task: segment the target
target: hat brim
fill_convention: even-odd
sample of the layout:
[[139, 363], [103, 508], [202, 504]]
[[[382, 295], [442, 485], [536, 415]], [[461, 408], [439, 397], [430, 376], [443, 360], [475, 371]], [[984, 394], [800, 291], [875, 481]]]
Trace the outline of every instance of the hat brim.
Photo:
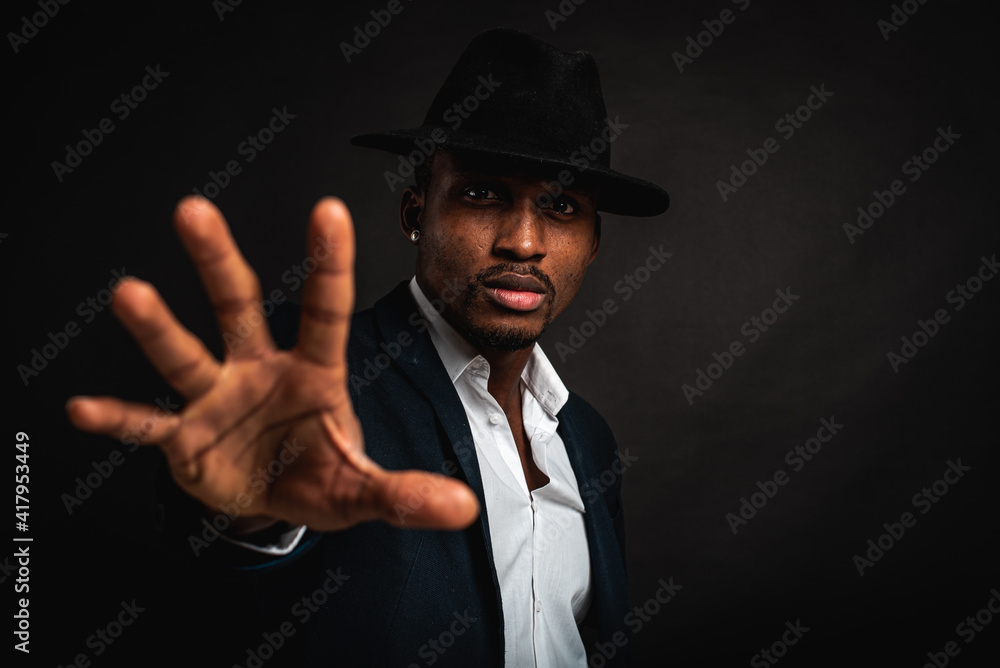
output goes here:
[[[352, 145], [383, 150], [405, 156], [415, 151], [427, 151], [414, 142], [420, 139], [434, 140], [443, 134], [447, 139], [431, 144], [436, 148], [459, 149], [523, 160], [569, 170], [595, 180], [600, 186], [598, 209], [609, 213], [641, 217], [657, 216], [667, 210], [670, 202], [668, 193], [656, 184], [595, 164], [589, 164], [582, 155], [573, 160], [573, 156], [553, 155], [541, 148], [525, 145], [512, 149], [508, 140], [465, 132], [455, 132], [450, 128], [422, 127], [358, 135], [351, 139]], [[435, 129], [439, 133], [431, 138]]]

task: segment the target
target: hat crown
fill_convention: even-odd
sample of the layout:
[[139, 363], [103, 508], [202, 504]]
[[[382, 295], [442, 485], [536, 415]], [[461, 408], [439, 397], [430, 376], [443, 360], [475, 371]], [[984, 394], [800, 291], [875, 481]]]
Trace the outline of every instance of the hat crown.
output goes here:
[[[466, 48], [435, 97], [424, 121], [424, 126], [485, 136], [568, 158], [600, 136], [607, 126], [607, 116], [596, 63], [591, 53], [562, 51], [529, 35], [508, 29], [493, 29], [480, 34]], [[580, 158], [593, 165], [610, 166], [610, 144], [602, 142], [603, 148], [590, 154], [594, 159]]]
[[596, 62], [590, 52], [565, 52], [531, 36], [514, 30], [499, 28], [481, 33], [469, 44], [439, 90], [421, 126], [353, 136], [352, 144], [398, 153], [400, 166], [396, 174], [386, 173], [386, 181], [392, 188], [436, 149], [467, 151], [499, 158], [528, 161], [556, 169], [562, 184], [564, 171], [587, 174], [588, 182], [599, 186], [598, 210], [635, 216], [654, 216], [668, 209], [670, 196], [658, 185], [611, 169], [610, 145], [626, 124], [608, 120]]

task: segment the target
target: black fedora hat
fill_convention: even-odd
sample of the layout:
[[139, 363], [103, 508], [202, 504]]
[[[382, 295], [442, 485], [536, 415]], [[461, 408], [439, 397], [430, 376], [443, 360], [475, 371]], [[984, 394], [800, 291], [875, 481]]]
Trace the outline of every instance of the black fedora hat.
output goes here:
[[353, 136], [353, 145], [375, 148], [405, 155], [425, 146], [474, 151], [564, 168], [600, 183], [599, 210], [633, 216], [657, 216], [669, 207], [669, 197], [665, 190], [655, 184], [610, 169], [611, 144], [625, 126], [607, 117], [596, 63], [590, 52], [565, 52], [527, 34], [509, 29], [491, 29], [480, 34], [468, 45], [435, 97], [421, 127]]

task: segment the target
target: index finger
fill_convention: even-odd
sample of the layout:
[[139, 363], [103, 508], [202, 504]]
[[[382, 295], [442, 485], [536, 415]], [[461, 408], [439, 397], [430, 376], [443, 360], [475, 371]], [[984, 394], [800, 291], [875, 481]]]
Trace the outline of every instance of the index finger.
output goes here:
[[338, 367], [346, 364], [346, 351], [354, 300], [354, 265], [355, 249], [354, 230], [350, 215], [344, 203], [338, 198], [329, 197], [321, 200], [314, 208], [310, 217], [309, 232], [309, 251], [317, 263], [317, 270], [308, 276], [304, 289], [301, 322], [297, 349], [310, 360], [327, 367]]

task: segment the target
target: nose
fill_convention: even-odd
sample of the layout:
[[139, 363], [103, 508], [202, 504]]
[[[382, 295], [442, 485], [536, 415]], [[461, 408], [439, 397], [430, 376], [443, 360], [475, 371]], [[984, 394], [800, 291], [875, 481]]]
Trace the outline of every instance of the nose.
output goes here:
[[531, 198], [521, 198], [516, 205], [507, 211], [499, 224], [494, 245], [494, 252], [499, 256], [520, 261], [532, 259], [540, 259], [546, 255], [545, 240], [545, 219], [537, 204]]

